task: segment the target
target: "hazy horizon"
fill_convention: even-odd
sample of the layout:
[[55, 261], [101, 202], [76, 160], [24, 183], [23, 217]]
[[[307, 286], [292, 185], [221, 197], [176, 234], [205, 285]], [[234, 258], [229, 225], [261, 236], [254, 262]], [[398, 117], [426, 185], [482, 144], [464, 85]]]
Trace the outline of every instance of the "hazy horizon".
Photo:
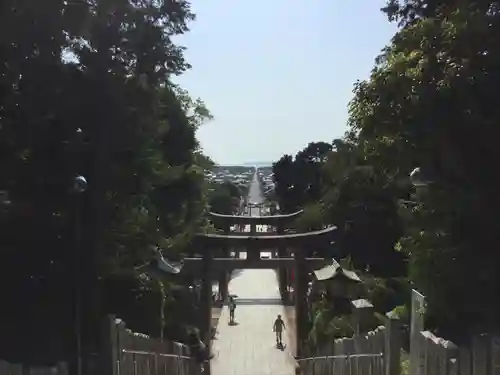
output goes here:
[[379, 10], [385, 4], [385, 0], [378, 0], [361, 3], [320, 0], [307, 2], [297, 0], [249, 1], [236, 2], [227, 0], [211, 2], [193, 0], [192, 5], [197, 17], [189, 33], [175, 40], [187, 47], [186, 59], [194, 68], [175, 80], [194, 97], [200, 97], [214, 116], [214, 120], [202, 126], [197, 133], [202, 147], [208, 156], [221, 165], [244, 165], [259, 159], [273, 163], [286, 153], [294, 155], [310, 142], [319, 141], [329, 142], [342, 136], [346, 129], [347, 105], [352, 96], [353, 84], [359, 79], [367, 78], [381, 49], [389, 42], [396, 29]]
[[216, 166], [223, 167], [231, 167], [235, 166], [240, 167], [271, 167], [274, 161], [269, 161], [271, 162], [245, 162], [237, 164], [233, 163], [216, 164], [218, 165]]

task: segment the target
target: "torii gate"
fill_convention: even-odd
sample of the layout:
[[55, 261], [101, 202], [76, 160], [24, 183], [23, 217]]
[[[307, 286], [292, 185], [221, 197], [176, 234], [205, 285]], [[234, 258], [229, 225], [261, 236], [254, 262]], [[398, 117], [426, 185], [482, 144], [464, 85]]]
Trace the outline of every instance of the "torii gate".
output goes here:
[[[183, 270], [199, 274], [202, 280], [201, 293], [202, 314], [201, 333], [208, 347], [211, 340], [212, 280], [217, 277], [227, 296], [228, 272], [237, 269], [268, 269], [289, 270], [294, 269], [296, 337], [297, 358], [302, 356], [302, 344], [307, 334], [305, 324], [307, 317], [306, 295], [308, 286], [307, 274], [332, 261], [321, 258], [309, 258], [305, 255], [314, 245], [314, 249], [330, 247], [336, 235], [336, 227], [330, 227], [322, 230], [305, 233], [283, 234], [285, 223], [301, 213], [297, 212], [293, 214], [256, 217], [212, 214], [214, 220], [222, 220], [225, 225], [225, 234], [199, 234], [195, 236], [194, 243], [196, 252], [202, 256], [193, 256], [184, 259]], [[229, 233], [230, 224], [250, 224], [252, 233]], [[229, 256], [229, 248], [245, 248], [247, 253], [247, 259], [234, 258]], [[279, 233], [259, 233], [255, 231], [257, 225], [275, 225]], [[267, 259], [261, 259], [259, 255], [261, 250], [278, 249], [278, 257]], [[223, 249], [222, 257], [214, 257], [213, 252]], [[293, 252], [293, 256], [286, 256], [288, 251]], [[220, 279], [222, 273], [225, 280]]]
[[[257, 225], [266, 225], [274, 228], [274, 233], [258, 233], [259, 236], [263, 236], [276, 234], [280, 235], [285, 234], [286, 226], [303, 213], [303, 209], [294, 213], [278, 215], [264, 216], [253, 216], [225, 215], [212, 212], [209, 212], [211, 220], [217, 227], [222, 229], [222, 233], [226, 235], [239, 235], [248, 236], [248, 233], [240, 232], [230, 232], [231, 225], [250, 225], [250, 235], [257, 235]], [[289, 273], [289, 269], [282, 267], [279, 271], [279, 287], [282, 297], [286, 298], [286, 291], [290, 281]], [[227, 290], [229, 278], [229, 272], [223, 270], [218, 277], [219, 283], [219, 291], [223, 300], [227, 299]], [[224, 257], [230, 257], [231, 248], [223, 243], [219, 248]], [[278, 257], [285, 257], [288, 250], [284, 247], [278, 247], [274, 255]], [[234, 249], [238, 259], [240, 248]]]

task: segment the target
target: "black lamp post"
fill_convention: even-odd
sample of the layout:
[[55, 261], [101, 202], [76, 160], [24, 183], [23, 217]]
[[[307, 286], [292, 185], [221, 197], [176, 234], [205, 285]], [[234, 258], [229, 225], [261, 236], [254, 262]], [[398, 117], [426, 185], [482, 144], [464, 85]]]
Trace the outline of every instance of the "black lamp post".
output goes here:
[[80, 175], [77, 175], [74, 180], [73, 190], [74, 192], [79, 194], [85, 192], [87, 188], [87, 183], [86, 178]]
[[75, 196], [74, 201], [75, 206], [74, 211], [74, 254], [74, 263], [72, 268], [74, 273], [73, 300], [73, 322], [74, 334], [73, 369], [73, 375], [82, 375], [82, 306], [81, 302], [82, 292], [82, 269], [81, 265], [82, 255], [82, 249], [81, 245], [82, 239], [82, 224], [81, 220], [82, 212], [82, 195], [87, 189], [87, 180], [81, 174], [74, 177], [72, 190]]
[[[428, 178], [424, 172], [420, 167], [415, 167], [409, 175], [409, 179], [412, 185], [417, 189], [426, 187], [432, 184], [434, 182]], [[415, 206], [419, 204], [417, 201], [400, 199], [398, 202], [405, 206]]]
[[425, 174], [420, 167], [416, 167], [410, 174], [409, 177], [412, 184], [415, 188], [424, 187], [430, 185], [432, 182]]
[[[162, 281], [169, 278], [173, 275], [177, 275], [181, 272], [183, 265], [177, 263], [171, 262], [163, 257], [158, 245], [152, 249], [155, 254], [151, 261], [143, 265], [136, 268], [136, 270], [145, 272], [149, 277], [158, 281]], [[163, 323], [160, 329], [159, 336], [161, 341], [163, 341], [164, 329]], [[163, 317], [163, 304], [161, 304], [160, 317]]]
[[[71, 375], [83, 375], [83, 354], [82, 343], [83, 323], [85, 311], [82, 304], [84, 276], [82, 247], [83, 235], [83, 225], [82, 221], [84, 193], [87, 191], [88, 185], [86, 178], [83, 175], [77, 174], [73, 177], [71, 190], [73, 197], [73, 242], [74, 250], [73, 263], [71, 267], [74, 276], [73, 283], [72, 298], [73, 320], [73, 337], [71, 365]], [[73, 156], [74, 167], [76, 171], [81, 170], [81, 154], [83, 146], [83, 134], [82, 129], [78, 128], [75, 133]]]

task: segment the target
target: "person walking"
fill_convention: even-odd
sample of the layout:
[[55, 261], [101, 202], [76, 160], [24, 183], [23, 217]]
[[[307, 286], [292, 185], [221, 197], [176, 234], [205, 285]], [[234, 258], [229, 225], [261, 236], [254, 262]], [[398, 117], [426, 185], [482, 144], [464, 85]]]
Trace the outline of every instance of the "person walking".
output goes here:
[[284, 321], [282, 319], [281, 315], [278, 315], [275, 321], [273, 326], [273, 330], [276, 334], [276, 342], [277, 346], [282, 347], [283, 343], [282, 342], [282, 331], [286, 329]]
[[233, 296], [230, 296], [229, 298], [228, 307], [229, 305], [230, 319], [229, 324], [234, 324], [235, 322], [235, 313], [236, 305], [235, 300]]

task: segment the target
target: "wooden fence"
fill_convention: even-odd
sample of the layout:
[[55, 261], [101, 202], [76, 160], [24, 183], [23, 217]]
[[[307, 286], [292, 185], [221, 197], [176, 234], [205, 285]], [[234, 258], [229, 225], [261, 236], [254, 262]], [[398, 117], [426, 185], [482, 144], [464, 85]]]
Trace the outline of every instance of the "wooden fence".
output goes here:
[[151, 338], [143, 334], [133, 332], [125, 327], [125, 323], [122, 321], [110, 316], [107, 323], [109, 329], [106, 334], [109, 338], [108, 344], [109, 348], [104, 348], [104, 353], [108, 349], [108, 355], [103, 356], [104, 361], [103, 364], [105, 369], [107, 363], [110, 375], [198, 375], [201, 371], [200, 365], [195, 362], [189, 355], [189, 349], [184, 345], [179, 343], [168, 341], [162, 341]]
[[425, 297], [417, 291], [412, 290], [412, 300], [409, 362], [410, 360], [410, 375], [500, 375], [500, 337], [491, 333], [479, 334], [471, 337], [469, 343], [458, 346], [452, 342], [436, 336], [430, 332], [424, 330]]
[[14, 364], [4, 361], [0, 360], [0, 375], [68, 375], [68, 369], [66, 363], [61, 363], [55, 366], [29, 366], [21, 364]]
[[297, 360], [299, 367], [299, 374], [304, 375], [330, 375], [334, 374], [342, 375], [346, 374], [353, 375], [384, 375], [384, 363], [382, 354], [352, 354], [350, 355], [340, 355], [313, 357], [301, 359]]
[[411, 366], [417, 374], [426, 375], [458, 375], [458, 348], [451, 342], [438, 337], [428, 331], [422, 331], [418, 333], [416, 340], [417, 345], [413, 347], [410, 353], [410, 361], [413, 362]]
[[352, 337], [346, 337], [337, 339], [325, 348], [321, 349], [318, 353], [328, 352], [328, 355], [316, 355], [312, 357], [298, 360], [301, 373], [307, 375], [330, 375], [334, 373], [340, 375], [348, 374], [365, 375], [400, 375], [401, 336], [399, 318], [392, 314], [386, 314], [384, 326], [379, 326], [375, 330], [364, 333], [362, 329], [366, 321], [372, 319], [373, 307], [367, 300], [357, 300], [352, 302], [353, 312], [353, 320], [356, 334]]
[[[87, 374], [122, 375], [199, 375], [201, 368], [190, 356], [188, 347], [179, 343], [154, 339], [142, 334], [133, 332], [127, 328], [124, 322], [110, 315], [105, 321], [102, 329], [101, 348], [100, 352], [95, 354], [83, 363]], [[69, 375], [67, 363], [61, 363], [55, 366], [48, 366], [44, 367], [13, 364], [0, 360], [0, 375]]]
[[[353, 337], [337, 339], [312, 357], [298, 360], [301, 373], [305, 375], [402, 375], [401, 368], [402, 334], [398, 317], [387, 313], [384, 324], [371, 331], [363, 332], [363, 323], [373, 315], [373, 306], [366, 300], [353, 301], [353, 323], [356, 333]], [[110, 375], [199, 375], [201, 368], [189, 355], [187, 346], [174, 342], [157, 340], [127, 329], [124, 322], [111, 316], [106, 319], [102, 332], [101, 351], [95, 356], [95, 360], [88, 364], [89, 372]], [[414, 290], [411, 328], [410, 332], [409, 375], [500, 375], [500, 337], [494, 334], [482, 334], [474, 336], [468, 345], [458, 346], [423, 329], [423, 318], [425, 311], [425, 297]], [[63, 363], [52, 366], [41, 367], [10, 363], [0, 360], [0, 375], [68, 375], [68, 366]]]
[[459, 346], [448, 340], [438, 337], [429, 331], [425, 330], [424, 324], [425, 308], [425, 296], [413, 289], [410, 328], [410, 349], [407, 358], [409, 372], [402, 371], [402, 339], [403, 333], [397, 317], [387, 314], [385, 318], [385, 324], [364, 334], [363, 328], [373, 315], [373, 306], [366, 300], [352, 301], [352, 320], [356, 334], [352, 337], [338, 339], [317, 351], [309, 358], [299, 360], [301, 374], [314, 375], [353, 375], [398, 375], [402, 374], [417, 375], [500, 375], [500, 336], [492, 333], [479, 334], [470, 338], [470, 343]]

